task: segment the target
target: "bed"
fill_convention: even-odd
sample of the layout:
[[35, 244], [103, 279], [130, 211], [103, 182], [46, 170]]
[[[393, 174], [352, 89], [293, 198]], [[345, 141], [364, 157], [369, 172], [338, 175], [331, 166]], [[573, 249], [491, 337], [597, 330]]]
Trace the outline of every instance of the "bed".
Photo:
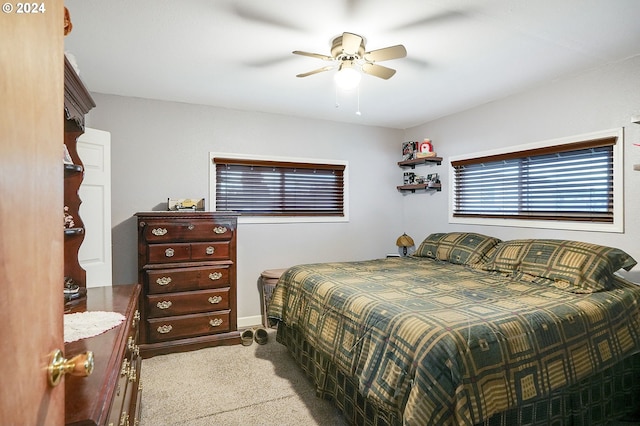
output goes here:
[[605, 424], [613, 418], [633, 418], [640, 411], [640, 287], [616, 274], [621, 269], [630, 270], [637, 261], [620, 249], [573, 241], [536, 239], [504, 241], [476, 233], [433, 233], [422, 242], [412, 256], [364, 261], [299, 265], [288, 269], [280, 279], [269, 304], [269, 319], [278, 325], [277, 336], [311, 378], [320, 397], [334, 400], [350, 423], [373, 425], [470, 425]]

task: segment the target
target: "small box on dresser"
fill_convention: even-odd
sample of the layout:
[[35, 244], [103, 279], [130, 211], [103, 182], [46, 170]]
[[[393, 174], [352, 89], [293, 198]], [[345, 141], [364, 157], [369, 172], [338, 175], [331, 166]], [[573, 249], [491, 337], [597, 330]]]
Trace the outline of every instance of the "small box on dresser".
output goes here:
[[143, 294], [141, 300], [141, 338], [140, 351], [144, 358], [156, 355], [198, 349], [210, 346], [236, 344], [240, 343], [240, 335], [237, 329], [236, 280], [236, 256], [237, 214], [224, 212], [142, 212], [136, 214], [138, 221], [138, 255], [139, 279], [143, 286]]

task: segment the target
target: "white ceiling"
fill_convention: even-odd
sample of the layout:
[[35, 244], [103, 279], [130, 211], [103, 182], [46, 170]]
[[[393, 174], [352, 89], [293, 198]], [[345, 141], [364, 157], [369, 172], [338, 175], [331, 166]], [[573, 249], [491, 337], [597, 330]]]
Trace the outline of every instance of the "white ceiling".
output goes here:
[[[65, 39], [65, 50], [75, 55], [82, 79], [92, 92], [209, 105], [403, 129], [498, 99], [531, 87], [640, 54], [640, 1], [632, 0], [218, 0], [64, 0], [71, 15], [73, 30]], [[290, 53], [295, 49], [329, 55], [331, 39], [346, 31], [364, 36], [368, 51], [402, 43], [409, 53], [406, 58], [380, 63], [398, 71], [389, 81], [364, 74], [360, 87], [359, 98], [361, 115], [357, 115], [357, 92], [336, 94], [332, 78], [334, 70], [296, 79], [296, 75], [331, 63]]]

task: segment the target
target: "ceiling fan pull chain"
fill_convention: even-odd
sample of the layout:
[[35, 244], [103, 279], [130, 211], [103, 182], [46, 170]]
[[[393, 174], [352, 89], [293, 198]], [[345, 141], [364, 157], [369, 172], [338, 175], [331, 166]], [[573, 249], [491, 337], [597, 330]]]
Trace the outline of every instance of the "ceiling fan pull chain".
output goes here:
[[357, 90], [357, 108], [356, 115], [361, 116], [360, 105], [360, 88], [358, 85]]

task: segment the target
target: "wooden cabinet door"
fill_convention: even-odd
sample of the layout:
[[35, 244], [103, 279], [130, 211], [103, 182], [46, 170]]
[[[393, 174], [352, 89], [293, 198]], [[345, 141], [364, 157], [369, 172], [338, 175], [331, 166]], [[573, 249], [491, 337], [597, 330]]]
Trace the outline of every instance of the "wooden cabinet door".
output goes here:
[[16, 2], [6, 3], [0, 16], [0, 135], [0, 336], [0, 378], [0, 423], [4, 425], [62, 425], [64, 421], [64, 382], [55, 388], [49, 386], [46, 373], [50, 355], [56, 349], [63, 349], [63, 133], [64, 80], [63, 69], [63, 1], [44, 1], [45, 9], [33, 14], [16, 14]]

